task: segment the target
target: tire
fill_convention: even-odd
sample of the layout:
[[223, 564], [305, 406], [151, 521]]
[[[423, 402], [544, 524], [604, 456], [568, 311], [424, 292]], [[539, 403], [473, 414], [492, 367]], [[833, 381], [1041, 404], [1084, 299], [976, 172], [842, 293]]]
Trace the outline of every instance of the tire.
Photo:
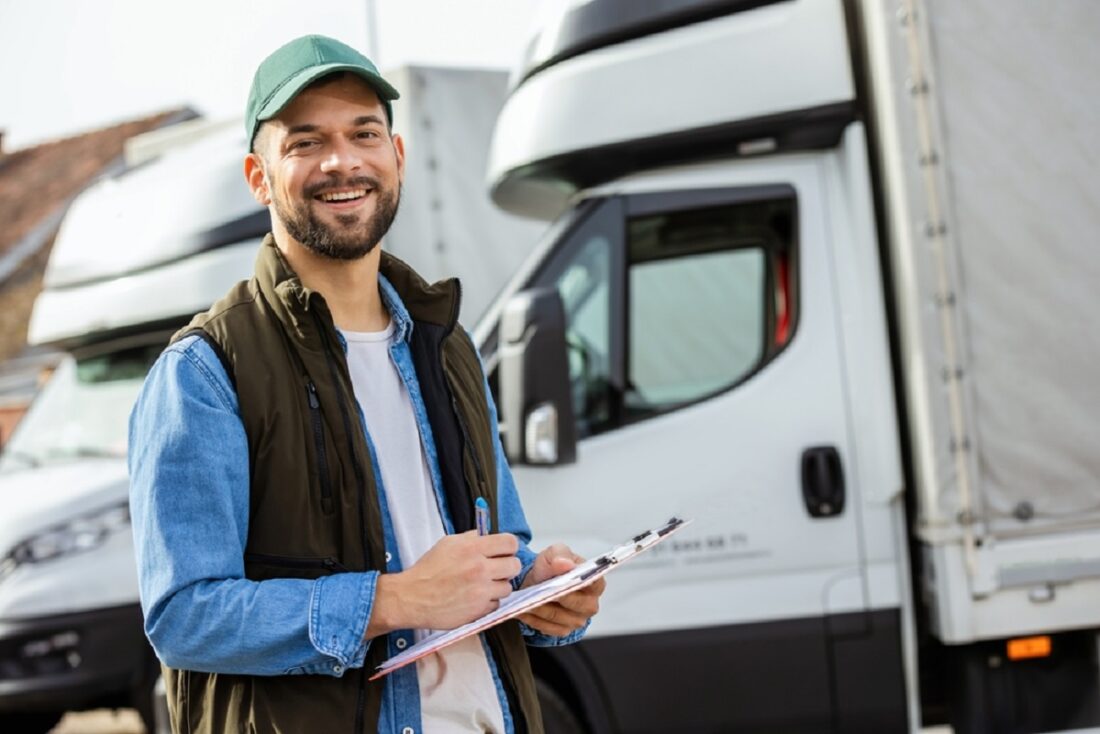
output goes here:
[[0, 732], [7, 734], [47, 734], [61, 719], [63, 712], [48, 711], [18, 712], [0, 713]]
[[541, 679], [536, 679], [536, 690], [541, 710], [545, 734], [584, 734], [587, 730], [581, 722], [580, 716], [574, 712], [567, 702], [552, 686]]

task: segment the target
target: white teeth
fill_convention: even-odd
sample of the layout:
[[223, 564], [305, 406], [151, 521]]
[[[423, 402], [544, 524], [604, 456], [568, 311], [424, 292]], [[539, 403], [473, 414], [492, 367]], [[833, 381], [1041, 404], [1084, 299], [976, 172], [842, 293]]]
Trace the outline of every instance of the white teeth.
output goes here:
[[365, 196], [367, 192], [365, 189], [353, 190], [355, 191], [322, 194], [321, 198], [325, 201], [340, 201], [356, 199]]

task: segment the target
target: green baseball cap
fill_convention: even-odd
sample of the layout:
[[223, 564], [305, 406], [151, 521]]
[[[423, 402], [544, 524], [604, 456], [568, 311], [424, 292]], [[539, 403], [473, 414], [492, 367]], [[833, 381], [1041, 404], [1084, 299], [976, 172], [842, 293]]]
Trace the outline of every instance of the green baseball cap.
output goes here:
[[293, 40], [279, 48], [262, 61], [254, 75], [247, 103], [245, 122], [250, 149], [260, 123], [274, 117], [307, 86], [322, 76], [341, 71], [352, 72], [364, 79], [375, 91], [383, 103], [391, 125], [393, 119], [391, 102], [399, 97], [397, 90], [383, 78], [369, 58], [342, 42], [320, 35], [308, 35]]

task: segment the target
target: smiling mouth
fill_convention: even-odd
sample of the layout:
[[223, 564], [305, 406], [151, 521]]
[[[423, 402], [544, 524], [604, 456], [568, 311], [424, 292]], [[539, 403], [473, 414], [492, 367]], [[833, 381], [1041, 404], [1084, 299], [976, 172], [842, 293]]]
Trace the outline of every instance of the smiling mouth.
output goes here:
[[371, 190], [364, 188], [345, 191], [327, 192], [316, 195], [314, 199], [327, 203], [336, 203], [353, 202], [363, 200]]

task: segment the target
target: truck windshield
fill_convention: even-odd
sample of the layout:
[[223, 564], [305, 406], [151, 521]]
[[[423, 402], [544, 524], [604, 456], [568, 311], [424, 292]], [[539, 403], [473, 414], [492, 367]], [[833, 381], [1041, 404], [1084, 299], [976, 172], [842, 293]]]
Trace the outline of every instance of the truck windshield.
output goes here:
[[163, 348], [162, 344], [140, 346], [78, 359], [66, 357], [37, 396], [0, 456], [0, 474], [86, 457], [126, 457], [128, 416], [147, 372]]

